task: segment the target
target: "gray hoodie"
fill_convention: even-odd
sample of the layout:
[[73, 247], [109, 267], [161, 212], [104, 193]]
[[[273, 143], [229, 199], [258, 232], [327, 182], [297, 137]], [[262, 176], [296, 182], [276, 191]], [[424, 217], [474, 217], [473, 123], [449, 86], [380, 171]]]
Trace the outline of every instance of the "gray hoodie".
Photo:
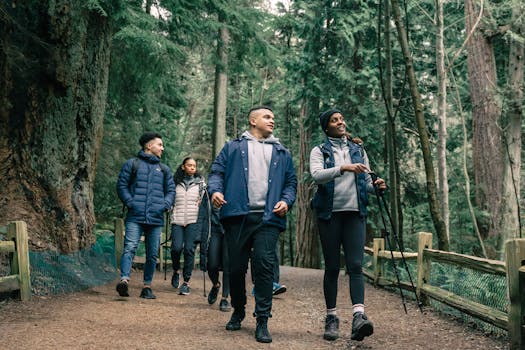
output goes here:
[[263, 212], [265, 207], [268, 188], [268, 178], [273, 148], [273, 144], [279, 144], [279, 139], [271, 135], [265, 139], [259, 140], [247, 131], [246, 131], [240, 136], [243, 138], [248, 140], [248, 172], [249, 176], [248, 181], [248, 193], [250, 209], [251, 212]]

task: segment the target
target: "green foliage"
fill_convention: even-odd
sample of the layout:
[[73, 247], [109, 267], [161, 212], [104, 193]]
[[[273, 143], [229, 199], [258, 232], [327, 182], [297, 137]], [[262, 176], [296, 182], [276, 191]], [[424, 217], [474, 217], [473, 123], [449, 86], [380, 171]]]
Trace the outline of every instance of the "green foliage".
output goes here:
[[[97, 216], [108, 219], [119, 214], [121, 206], [115, 194], [114, 184], [121, 164], [138, 150], [137, 140], [142, 131], [154, 129], [162, 132], [166, 147], [164, 159], [173, 169], [186, 154], [196, 157], [201, 172], [206, 173], [211, 161], [211, 147], [214, 73], [217, 60], [216, 52], [217, 30], [226, 25], [231, 35], [229, 52], [227, 104], [227, 139], [235, 138], [246, 128], [246, 111], [255, 104], [271, 104], [276, 114], [276, 134], [295, 156], [298, 152], [298, 119], [303, 103], [307, 103], [309, 114], [305, 126], [312, 136], [308, 141], [311, 147], [321, 142], [324, 136], [317, 123], [317, 110], [335, 106], [344, 111], [351, 134], [362, 138], [374, 171], [384, 177], [389, 172], [385, 161], [384, 136], [386, 117], [378, 65], [385, 62], [384, 49], [378, 50], [378, 29], [384, 36], [384, 22], [378, 27], [378, 3], [355, 1], [292, 1], [289, 7], [277, 3], [276, 13], [265, 12], [262, 1], [184, 0], [162, 0], [154, 3], [155, 16], [145, 13], [140, 2], [121, 3], [121, 11], [111, 11], [118, 25], [114, 39], [104, 136], [95, 187]], [[460, 116], [466, 117], [469, 140], [471, 136], [471, 106], [465, 51], [457, 53], [464, 41], [464, 10], [462, 2], [445, 2], [445, 48], [450, 70], [447, 157], [449, 175], [452, 249], [468, 254], [479, 252], [479, 246], [465, 200], [462, 157], [463, 135]], [[407, 247], [414, 247], [417, 231], [433, 231], [428, 209], [422, 157], [405, 75], [404, 60], [396, 40], [396, 30], [391, 27], [397, 135], [396, 141], [400, 156], [401, 189]], [[427, 0], [405, 4], [404, 23], [407, 28], [433, 148], [437, 137], [434, 107], [436, 92], [434, 1]], [[486, 28], [507, 23], [513, 1], [488, 2], [492, 17]], [[513, 33], [494, 37], [499, 75], [504, 78], [508, 56], [506, 44]], [[375, 198], [371, 197], [369, 227], [378, 236], [382, 227]], [[85, 5], [96, 11], [98, 3], [106, 10], [109, 2], [92, 0]], [[469, 152], [467, 162], [469, 174], [473, 178]], [[475, 211], [478, 218], [483, 219], [485, 213]]]

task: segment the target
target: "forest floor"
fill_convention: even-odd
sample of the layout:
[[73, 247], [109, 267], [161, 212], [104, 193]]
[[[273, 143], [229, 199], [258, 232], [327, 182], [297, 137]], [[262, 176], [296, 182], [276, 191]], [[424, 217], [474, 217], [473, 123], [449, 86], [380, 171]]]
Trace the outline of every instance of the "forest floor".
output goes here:
[[[340, 321], [340, 339], [332, 342], [323, 340], [325, 310], [322, 287], [323, 271], [281, 266], [281, 281], [289, 288], [286, 293], [274, 297], [273, 316], [269, 321], [269, 329], [273, 337], [272, 344], [258, 344], [254, 338], [255, 320], [251, 315], [254, 305], [253, 297], [248, 297], [247, 316], [243, 322], [241, 330], [233, 332], [224, 329], [231, 313], [218, 311], [218, 302], [209, 306], [203, 289], [203, 272], [195, 270], [191, 283], [192, 293], [187, 296], [179, 295], [161, 271], [156, 273], [153, 287], [157, 300], [139, 299], [142, 271], [133, 272], [129, 298], [119, 297], [115, 290], [116, 282], [73, 294], [45, 297], [35, 297], [30, 302], [8, 301], [0, 302], [0, 343], [3, 349], [225, 349], [449, 349], [508, 349], [507, 340], [485, 335], [459, 322], [424, 308], [422, 314], [414, 303], [408, 302], [406, 315], [399, 295], [367, 284], [366, 289], [367, 314], [374, 323], [374, 334], [361, 342], [350, 341], [351, 321], [351, 304], [349, 300], [348, 278], [342, 274], [339, 280], [338, 311]], [[212, 283], [206, 279], [206, 295]]]

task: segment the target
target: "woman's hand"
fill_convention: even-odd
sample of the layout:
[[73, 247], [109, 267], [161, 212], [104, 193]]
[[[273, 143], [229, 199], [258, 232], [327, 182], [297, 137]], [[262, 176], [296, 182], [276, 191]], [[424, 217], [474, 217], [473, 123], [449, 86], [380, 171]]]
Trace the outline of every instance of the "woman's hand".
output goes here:
[[387, 189], [387, 186], [385, 182], [382, 178], [378, 178], [374, 181], [374, 185], [380, 190], [383, 191]]
[[340, 170], [341, 174], [344, 172], [353, 172], [357, 174], [366, 173], [371, 171], [366, 165], [361, 163], [357, 163], [353, 164], [348, 163], [340, 166]]

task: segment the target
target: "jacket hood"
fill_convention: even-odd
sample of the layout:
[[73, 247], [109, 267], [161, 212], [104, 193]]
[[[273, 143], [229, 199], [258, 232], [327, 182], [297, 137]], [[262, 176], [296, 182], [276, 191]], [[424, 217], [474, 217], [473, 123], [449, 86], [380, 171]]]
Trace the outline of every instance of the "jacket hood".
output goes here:
[[156, 156], [155, 155], [146, 153], [142, 150], [140, 150], [137, 156], [141, 159], [149, 163], [155, 164], [160, 162], [160, 159]]
[[241, 138], [246, 139], [250, 141], [256, 141], [261, 143], [274, 144], [280, 144], [279, 139], [273, 136], [273, 134], [271, 134], [265, 139], [259, 140], [252, 135], [249, 131], [245, 131], [241, 136]]

